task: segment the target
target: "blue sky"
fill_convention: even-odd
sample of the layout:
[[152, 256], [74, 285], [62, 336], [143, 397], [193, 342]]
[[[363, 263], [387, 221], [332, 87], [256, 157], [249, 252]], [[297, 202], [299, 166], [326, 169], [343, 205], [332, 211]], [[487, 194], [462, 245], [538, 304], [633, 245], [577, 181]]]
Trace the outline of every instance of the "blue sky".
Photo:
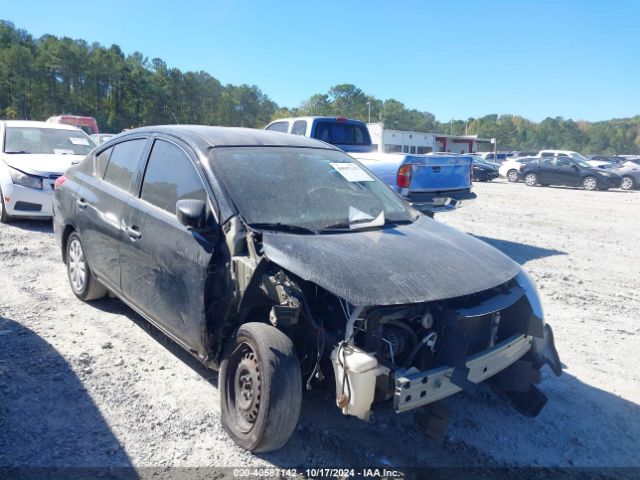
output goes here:
[[580, 0], [392, 1], [373, 0], [271, 1], [187, 1], [141, 0], [94, 2], [27, 0], [0, 0], [0, 17], [37, 36], [47, 33], [98, 42], [105, 45], [118, 44], [126, 54], [139, 51], [149, 58], [159, 57], [180, 70], [205, 70], [224, 83], [255, 84], [281, 106], [298, 106], [302, 100], [340, 83], [352, 83], [379, 99], [395, 98], [411, 108], [430, 111], [441, 121], [495, 113], [514, 113], [538, 121], [549, 115], [594, 121], [640, 114], [640, 0]]

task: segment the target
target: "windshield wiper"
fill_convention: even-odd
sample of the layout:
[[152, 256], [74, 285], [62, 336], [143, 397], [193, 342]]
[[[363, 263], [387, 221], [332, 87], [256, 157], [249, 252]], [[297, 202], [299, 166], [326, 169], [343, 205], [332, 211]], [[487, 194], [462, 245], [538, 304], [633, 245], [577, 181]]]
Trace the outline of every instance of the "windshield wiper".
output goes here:
[[3, 153], [10, 154], [29, 154], [30, 152], [22, 150], [20, 151], [7, 151]]
[[305, 227], [294, 225], [279, 223], [274, 223], [264, 222], [262, 223], [255, 223], [247, 224], [252, 228], [257, 229], [261, 229], [278, 231], [294, 233], [311, 234], [316, 234], [315, 231]]
[[318, 232], [343, 231], [352, 231], [360, 229], [370, 229], [381, 228], [386, 226], [409, 223], [413, 223], [409, 220], [400, 220], [396, 221], [385, 219], [384, 225], [371, 225], [371, 220], [360, 220], [349, 222], [343, 222], [330, 225], [323, 228]]

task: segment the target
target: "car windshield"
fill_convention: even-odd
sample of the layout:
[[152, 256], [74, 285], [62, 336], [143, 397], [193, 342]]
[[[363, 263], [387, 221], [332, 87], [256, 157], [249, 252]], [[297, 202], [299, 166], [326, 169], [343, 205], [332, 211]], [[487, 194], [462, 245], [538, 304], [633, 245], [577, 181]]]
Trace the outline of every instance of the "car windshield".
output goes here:
[[582, 167], [588, 168], [593, 167], [585, 160], [583, 160], [576, 157], [572, 156], [573, 162], [578, 165]]
[[587, 158], [580, 154], [576, 152], [573, 152], [569, 154], [569, 156], [578, 162], [575, 162], [581, 165], [581, 163], [579, 162], [585, 163], [587, 162]]
[[386, 223], [407, 223], [415, 221], [418, 214], [381, 181], [351, 157], [342, 152], [332, 150], [290, 147], [224, 147], [214, 149], [212, 164], [219, 173], [227, 190], [239, 212], [248, 224], [258, 227], [281, 229], [296, 227], [316, 232], [325, 229], [347, 229], [371, 226], [380, 226]]
[[6, 127], [4, 147], [3, 152], [10, 154], [58, 154], [85, 155], [89, 153], [95, 145], [93, 141], [82, 131], [53, 128], [13, 127]]

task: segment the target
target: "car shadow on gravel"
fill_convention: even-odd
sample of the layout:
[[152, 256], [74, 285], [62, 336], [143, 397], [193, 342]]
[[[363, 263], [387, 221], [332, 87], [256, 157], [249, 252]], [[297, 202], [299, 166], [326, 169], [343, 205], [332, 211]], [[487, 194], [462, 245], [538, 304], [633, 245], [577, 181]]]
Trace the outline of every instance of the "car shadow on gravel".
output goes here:
[[123, 467], [128, 473], [127, 478], [136, 478], [131, 461], [87, 391], [66, 360], [47, 342], [31, 330], [11, 319], [0, 315], [0, 477], [12, 469], [17, 478], [41, 475], [43, 479], [58, 469], [75, 469], [76, 475], [99, 475], [98, 467]]
[[476, 238], [487, 243], [500, 250], [518, 263], [522, 265], [529, 261], [556, 255], [567, 255], [567, 253], [559, 250], [544, 248], [522, 243], [475, 235], [472, 235]]
[[46, 233], [53, 233], [53, 225], [51, 219], [41, 220], [33, 219], [35, 220], [21, 220], [13, 219], [8, 225], [12, 227], [18, 228], [22, 230]]
[[592, 475], [602, 474], [605, 479], [606, 468], [623, 467], [632, 467], [637, 470], [640, 466], [640, 461], [637, 455], [637, 440], [640, 436], [640, 406], [613, 393], [585, 383], [579, 378], [566, 372], [558, 379], [547, 372], [539, 388], [548, 397], [548, 401], [540, 414], [533, 418], [520, 415], [509, 405], [492, 393], [488, 387], [483, 385], [475, 394], [459, 394], [450, 398], [450, 405], [454, 412], [448, 438], [464, 441], [481, 451], [491, 453], [500, 464], [525, 466], [566, 468], [569, 474], [574, 467], [593, 467]]
[[204, 379], [217, 388], [217, 372], [206, 367], [201, 362], [157, 328], [120, 300], [117, 298], [106, 297], [103, 299], [91, 302], [91, 306], [107, 313], [124, 315], [144, 331], [157, 342], [162, 345], [174, 356], [200, 375]]

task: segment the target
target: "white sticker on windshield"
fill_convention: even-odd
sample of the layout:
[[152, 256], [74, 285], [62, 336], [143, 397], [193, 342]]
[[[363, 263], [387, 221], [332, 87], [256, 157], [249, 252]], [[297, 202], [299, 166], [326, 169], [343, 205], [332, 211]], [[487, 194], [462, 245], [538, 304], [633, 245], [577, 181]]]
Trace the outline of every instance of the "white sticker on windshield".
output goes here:
[[330, 163], [330, 165], [344, 177], [347, 181], [352, 182], [371, 181], [375, 180], [370, 176], [355, 163]]
[[69, 139], [73, 145], [80, 145], [89, 146], [89, 142], [88, 139], [80, 137], [70, 137]]

